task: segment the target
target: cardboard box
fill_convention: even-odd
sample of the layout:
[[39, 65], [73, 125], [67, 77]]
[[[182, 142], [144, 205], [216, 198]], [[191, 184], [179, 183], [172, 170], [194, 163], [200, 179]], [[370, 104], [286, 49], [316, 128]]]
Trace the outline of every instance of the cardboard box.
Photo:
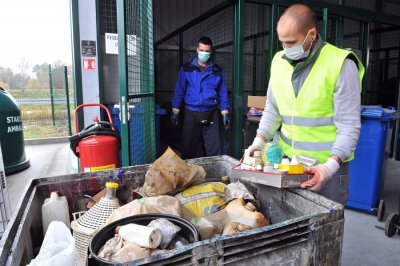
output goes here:
[[267, 97], [268, 96], [248, 96], [248, 105], [246, 105], [250, 108], [251, 107], [260, 108], [264, 109]]
[[253, 183], [265, 185], [280, 188], [299, 187], [301, 183], [311, 179], [314, 175], [304, 174], [286, 174], [266, 173], [259, 171], [245, 170], [241, 170], [239, 165], [232, 168], [231, 175], [232, 178]]

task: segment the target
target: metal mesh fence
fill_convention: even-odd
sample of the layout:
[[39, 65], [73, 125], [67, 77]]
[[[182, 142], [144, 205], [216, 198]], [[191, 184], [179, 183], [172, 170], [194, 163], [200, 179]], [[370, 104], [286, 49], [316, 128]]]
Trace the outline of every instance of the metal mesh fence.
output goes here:
[[[53, 66], [45, 64], [34, 66], [32, 76], [21, 74], [6, 75], [2, 70], [0, 74], [0, 85], [10, 93], [17, 102], [20, 108], [23, 123], [25, 139], [53, 137], [66, 136], [70, 135], [69, 128], [72, 122], [71, 115], [68, 111], [74, 109], [74, 96], [71, 70], [59, 65]], [[67, 91], [68, 89], [69, 107], [67, 101]]]

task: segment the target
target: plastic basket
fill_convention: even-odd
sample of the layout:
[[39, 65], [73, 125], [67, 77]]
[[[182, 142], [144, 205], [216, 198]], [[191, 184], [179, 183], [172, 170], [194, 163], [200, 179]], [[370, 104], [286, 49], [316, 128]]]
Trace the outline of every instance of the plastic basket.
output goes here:
[[73, 231], [73, 235], [75, 239], [75, 245], [82, 259], [85, 261], [87, 260], [88, 252], [88, 248], [90, 241], [94, 236], [96, 231], [101, 225], [105, 224], [106, 220], [110, 217], [114, 210], [120, 206], [117, 198], [110, 199], [103, 197], [99, 202], [95, 204], [92, 208], [85, 212], [74, 213], [73, 215], [74, 221], [71, 222], [71, 228]]

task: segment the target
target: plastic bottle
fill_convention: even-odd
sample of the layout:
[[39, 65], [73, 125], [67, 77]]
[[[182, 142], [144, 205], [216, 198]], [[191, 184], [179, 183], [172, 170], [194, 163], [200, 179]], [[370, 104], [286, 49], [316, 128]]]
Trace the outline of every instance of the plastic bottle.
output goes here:
[[58, 192], [51, 192], [50, 198], [46, 198], [42, 207], [42, 217], [43, 235], [45, 235], [47, 231], [49, 224], [53, 221], [60, 221], [64, 223], [70, 229], [70, 218], [69, 214], [68, 203], [66, 197], [64, 196], [59, 197]]
[[255, 164], [256, 170], [262, 171], [262, 164], [261, 151], [257, 150], [255, 151], [254, 152], [253, 158], [255, 159]]

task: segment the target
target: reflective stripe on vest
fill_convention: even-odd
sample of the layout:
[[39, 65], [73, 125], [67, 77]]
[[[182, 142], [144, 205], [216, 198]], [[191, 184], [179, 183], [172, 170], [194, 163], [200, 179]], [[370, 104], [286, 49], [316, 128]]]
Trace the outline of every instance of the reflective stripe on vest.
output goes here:
[[[357, 61], [360, 79], [360, 85], [364, 72], [364, 68], [359, 60], [352, 52], [338, 48], [329, 44], [327, 44], [322, 47], [319, 55], [316, 61], [305, 80], [297, 96], [295, 95], [292, 82], [292, 78], [294, 67], [286, 60], [282, 58], [283, 52], [278, 52], [273, 59], [271, 70], [271, 86], [278, 110], [282, 118], [281, 136], [278, 142], [284, 153], [290, 157], [294, 155], [307, 155], [315, 157], [322, 163], [326, 161], [330, 155], [331, 149], [336, 139], [336, 127], [333, 122], [334, 99], [333, 96], [336, 84], [339, 77], [344, 60], [350, 56]], [[353, 154], [349, 159], [353, 159]]]
[[[333, 120], [333, 116], [329, 117], [316, 118], [296, 117], [286, 116], [282, 116], [282, 122], [286, 124], [292, 124], [298, 126], [305, 126], [309, 127], [322, 126], [334, 125]], [[293, 122], [292, 120], [293, 117]]]
[[308, 151], [330, 151], [334, 143], [335, 142], [308, 142], [292, 141], [294, 140], [288, 138], [283, 134], [281, 132], [280, 136], [284, 143], [296, 149]]

